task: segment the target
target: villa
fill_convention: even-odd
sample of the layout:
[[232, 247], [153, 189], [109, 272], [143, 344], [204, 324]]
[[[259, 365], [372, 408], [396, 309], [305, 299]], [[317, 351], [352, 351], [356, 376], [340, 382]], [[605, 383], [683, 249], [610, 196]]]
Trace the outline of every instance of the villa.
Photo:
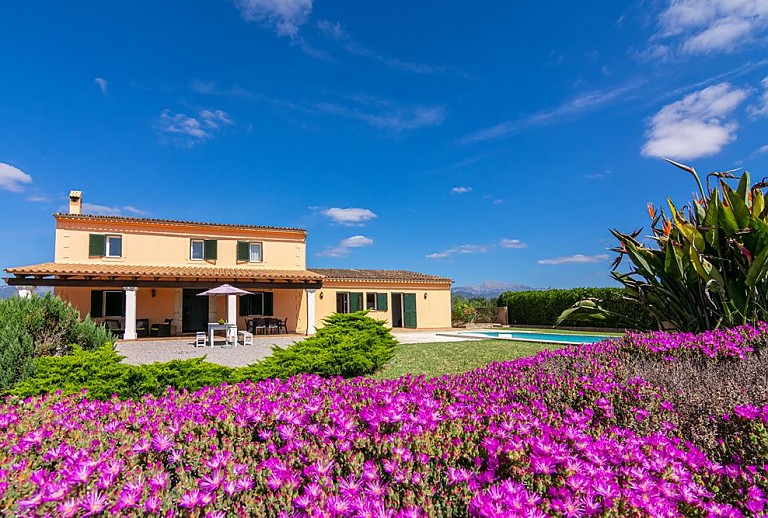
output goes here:
[[[236, 315], [238, 328], [244, 329], [250, 317], [276, 317], [286, 323], [285, 332], [312, 334], [325, 317], [335, 312], [351, 312], [368, 309], [372, 317], [386, 321], [389, 326], [419, 329], [451, 327], [450, 295], [451, 279], [402, 270], [306, 269], [306, 229], [264, 226], [223, 224], [156, 219], [82, 214], [82, 192], [73, 190], [70, 194], [69, 213], [56, 213], [55, 257], [53, 262], [5, 269], [12, 276], [5, 281], [18, 289], [21, 296], [29, 296], [37, 286], [52, 286], [55, 294], [72, 303], [84, 317], [87, 313], [96, 319], [119, 319], [123, 326], [124, 340], [132, 340], [165, 323], [167, 334], [173, 336], [205, 330], [208, 323]], [[225, 283], [230, 284], [251, 293], [240, 297], [197, 297], [200, 292]], [[228, 313], [227, 304], [237, 304], [237, 310]]]

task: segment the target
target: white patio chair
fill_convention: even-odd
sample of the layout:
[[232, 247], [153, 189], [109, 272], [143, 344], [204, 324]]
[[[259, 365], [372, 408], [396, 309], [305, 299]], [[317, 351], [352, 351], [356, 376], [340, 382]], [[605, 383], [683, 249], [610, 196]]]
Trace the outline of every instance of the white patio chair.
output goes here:
[[238, 331], [236, 325], [229, 325], [226, 330], [226, 341], [225, 345], [237, 346], [238, 344], [237, 337], [238, 339]]
[[243, 346], [252, 346], [253, 344], [253, 335], [251, 332], [247, 331], [239, 331], [239, 334], [242, 339], [242, 342]]
[[207, 337], [205, 332], [196, 332], [195, 343], [195, 347], [206, 347]]

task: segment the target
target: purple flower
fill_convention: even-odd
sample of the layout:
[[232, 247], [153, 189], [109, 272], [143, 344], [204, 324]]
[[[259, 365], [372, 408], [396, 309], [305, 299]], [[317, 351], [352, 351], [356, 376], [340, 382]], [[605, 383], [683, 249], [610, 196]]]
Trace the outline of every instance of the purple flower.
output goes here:
[[84, 517], [93, 516], [100, 514], [106, 510], [109, 502], [108, 497], [97, 490], [97, 491], [87, 493], [80, 501], [80, 506], [85, 512]]

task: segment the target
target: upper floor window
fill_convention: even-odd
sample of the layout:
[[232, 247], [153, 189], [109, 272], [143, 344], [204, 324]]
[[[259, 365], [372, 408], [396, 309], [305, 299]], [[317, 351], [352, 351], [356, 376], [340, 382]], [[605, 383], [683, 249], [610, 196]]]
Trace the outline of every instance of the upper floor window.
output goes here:
[[122, 257], [122, 236], [116, 235], [107, 235], [106, 238], [106, 257]]
[[215, 261], [217, 258], [217, 240], [191, 239], [190, 242], [190, 259], [195, 260]]
[[89, 234], [89, 257], [108, 257], [117, 258], [122, 257], [122, 235]]
[[249, 262], [254, 263], [263, 261], [262, 244], [261, 242], [256, 242], [238, 241], [237, 246], [237, 262]]
[[190, 246], [190, 259], [195, 260], [203, 260], [204, 256], [204, 240], [196, 240], [192, 239]]

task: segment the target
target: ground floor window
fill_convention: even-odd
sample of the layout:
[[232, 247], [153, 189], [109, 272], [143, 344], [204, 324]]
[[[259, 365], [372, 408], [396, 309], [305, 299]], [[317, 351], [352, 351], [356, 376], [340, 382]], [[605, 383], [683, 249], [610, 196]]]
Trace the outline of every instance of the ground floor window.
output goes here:
[[363, 292], [337, 292], [336, 299], [337, 306], [336, 311], [338, 313], [351, 313], [363, 310]]
[[385, 311], [388, 309], [387, 298], [387, 293], [366, 292], [366, 309], [373, 311]]
[[95, 318], [104, 317], [125, 317], [125, 293], [121, 291], [92, 290], [91, 295], [91, 308], [90, 315]]
[[254, 292], [254, 293], [240, 297], [240, 316], [260, 315], [261, 316], [273, 316], [273, 293], [269, 292]]

